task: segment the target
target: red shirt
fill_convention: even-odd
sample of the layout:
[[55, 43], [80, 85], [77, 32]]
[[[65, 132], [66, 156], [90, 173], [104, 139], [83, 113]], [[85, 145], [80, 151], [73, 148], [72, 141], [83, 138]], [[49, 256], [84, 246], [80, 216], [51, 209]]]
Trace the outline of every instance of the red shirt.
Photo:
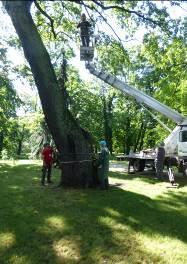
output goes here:
[[42, 151], [42, 155], [44, 163], [48, 165], [51, 165], [53, 160], [53, 151], [52, 147], [48, 146], [50, 147], [45, 147]]

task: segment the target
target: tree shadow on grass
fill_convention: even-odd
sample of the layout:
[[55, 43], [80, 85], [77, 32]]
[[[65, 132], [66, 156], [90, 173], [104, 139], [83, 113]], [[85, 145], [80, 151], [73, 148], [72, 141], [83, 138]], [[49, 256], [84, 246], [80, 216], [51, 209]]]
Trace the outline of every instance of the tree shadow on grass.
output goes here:
[[[146, 196], [116, 188], [112, 188], [108, 191], [61, 189], [57, 191], [47, 188], [39, 189], [16, 188], [10, 189], [11, 182], [4, 181], [0, 178], [2, 186], [2, 191], [0, 194], [1, 205], [0, 210], [0, 243], [2, 235], [11, 234], [14, 239], [10, 245], [0, 246], [0, 255], [1, 263], [13, 263], [17, 256], [17, 263], [69, 263], [83, 263], [87, 264], [104, 263], [165, 263], [161, 256], [147, 248], [143, 247], [137, 233], [151, 237], [153, 234], [172, 238], [176, 238], [186, 243], [187, 241], [187, 230], [186, 223], [187, 217], [173, 206], [175, 204], [185, 205], [187, 200], [187, 194], [181, 192], [176, 194], [169, 192], [166, 197], [160, 197], [156, 200], [152, 200]], [[19, 175], [14, 174], [15, 180], [19, 181], [22, 176], [22, 185], [26, 185], [28, 180], [23, 177], [29, 172], [29, 167], [20, 165], [17, 169]], [[10, 177], [14, 173], [13, 169], [7, 167]], [[37, 167], [33, 170], [37, 171]]]

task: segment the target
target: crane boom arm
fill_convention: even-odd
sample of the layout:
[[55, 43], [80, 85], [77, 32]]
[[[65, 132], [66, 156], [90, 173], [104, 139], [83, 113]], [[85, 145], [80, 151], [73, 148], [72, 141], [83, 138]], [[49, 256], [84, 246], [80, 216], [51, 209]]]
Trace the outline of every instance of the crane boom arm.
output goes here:
[[176, 111], [161, 103], [155, 99], [141, 91], [128, 85], [111, 74], [96, 70], [93, 64], [87, 62], [86, 67], [90, 72], [90, 73], [94, 75], [98, 78], [102, 80], [112, 86], [116, 88], [124, 93], [129, 95], [135, 98], [139, 103], [147, 105], [148, 107], [153, 109], [159, 112], [172, 120], [179, 125], [187, 125], [187, 118]]

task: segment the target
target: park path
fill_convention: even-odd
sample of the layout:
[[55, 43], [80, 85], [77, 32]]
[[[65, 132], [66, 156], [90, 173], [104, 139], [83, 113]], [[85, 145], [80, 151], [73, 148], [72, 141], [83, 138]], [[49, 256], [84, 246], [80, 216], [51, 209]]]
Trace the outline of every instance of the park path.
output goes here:
[[111, 162], [109, 166], [109, 170], [113, 172], [127, 172], [127, 165], [123, 162], [124, 163], [118, 162]]

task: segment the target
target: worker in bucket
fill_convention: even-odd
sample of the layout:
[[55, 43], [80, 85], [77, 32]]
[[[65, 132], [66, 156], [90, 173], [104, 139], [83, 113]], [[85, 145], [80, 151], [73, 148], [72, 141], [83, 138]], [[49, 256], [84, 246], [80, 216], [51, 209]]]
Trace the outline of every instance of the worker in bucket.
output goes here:
[[85, 47], [89, 47], [90, 38], [89, 29], [91, 26], [91, 25], [86, 19], [86, 15], [83, 13], [81, 16], [81, 22], [79, 22], [79, 25], [78, 23], [77, 28], [80, 28], [80, 36], [81, 34], [82, 45]]
[[165, 157], [165, 150], [164, 146], [165, 146], [164, 142], [161, 142], [159, 146], [157, 147], [156, 151], [155, 166], [156, 174], [156, 178], [161, 179], [163, 178], [164, 161]]
[[104, 140], [103, 140], [99, 142], [100, 148], [100, 150], [98, 162], [98, 175], [100, 184], [100, 188], [104, 190], [104, 189], [108, 189], [109, 184], [108, 181], [109, 163], [109, 151], [107, 147], [106, 141]]

